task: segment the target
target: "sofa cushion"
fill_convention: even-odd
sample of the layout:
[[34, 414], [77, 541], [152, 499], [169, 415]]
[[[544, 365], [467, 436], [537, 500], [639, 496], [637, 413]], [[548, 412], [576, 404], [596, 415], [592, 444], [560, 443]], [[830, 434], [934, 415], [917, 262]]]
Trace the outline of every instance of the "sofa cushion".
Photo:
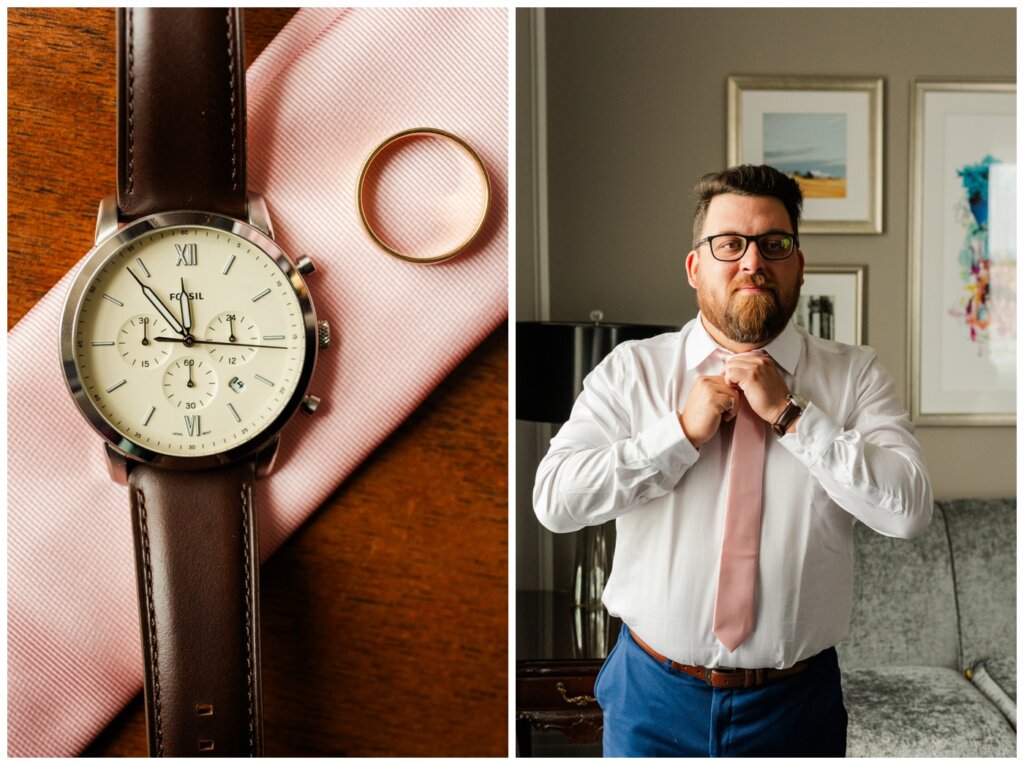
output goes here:
[[859, 523], [855, 527], [855, 548], [853, 608], [849, 633], [838, 647], [841, 668], [927, 665], [960, 670], [960, 656], [956, 607], [948, 538], [941, 510], [936, 506], [931, 523], [924, 533], [911, 540], [886, 537]]
[[945, 756], [1015, 756], [1015, 732], [997, 708], [980, 694], [960, 672], [949, 668], [917, 666], [893, 666], [880, 668], [860, 668], [843, 671], [844, 702], [849, 716], [847, 756], [868, 757]]
[[1016, 501], [972, 499], [940, 502], [948, 529], [954, 564], [954, 576], [961, 624], [962, 646], [961, 669], [967, 669], [984, 660], [992, 672], [991, 660], [1004, 660], [1016, 657]]

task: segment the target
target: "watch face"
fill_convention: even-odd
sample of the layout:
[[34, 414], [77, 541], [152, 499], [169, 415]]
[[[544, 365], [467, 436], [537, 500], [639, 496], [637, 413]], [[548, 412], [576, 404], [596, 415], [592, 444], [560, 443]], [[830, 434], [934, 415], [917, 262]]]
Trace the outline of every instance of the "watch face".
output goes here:
[[247, 452], [275, 433], [300, 402], [313, 367], [316, 322], [303, 280], [273, 241], [254, 228], [227, 218], [193, 213], [173, 213], [148, 218], [126, 227], [96, 248], [78, 277], [65, 306], [62, 347], [68, 384], [85, 416], [120, 450], [141, 459], [198, 458]]

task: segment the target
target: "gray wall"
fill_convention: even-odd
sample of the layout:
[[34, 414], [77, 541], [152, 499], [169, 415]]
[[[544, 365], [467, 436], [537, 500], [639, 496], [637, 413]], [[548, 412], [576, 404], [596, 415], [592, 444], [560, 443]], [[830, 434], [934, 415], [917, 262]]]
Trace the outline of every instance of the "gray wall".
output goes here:
[[[538, 282], [549, 284], [551, 320], [580, 320], [599, 307], [608, 321], [682, 324], [696, 314], [696, 302], [683, 273], [693, 206], [692, 185], [700, 175], [726, 165], [726, 78], [730, 75], [813, 75], [882, 76], [885, 81], [884, 150], [884, 232], [879, 235], [804, 235], [800, 239], [808, 264], [867, 265], [867, 341], [901, 384], [908, 374], [907, 311], [911, 81], [915, 78], [1005, 78], [1015, 76], [1015, 11], [1011, 9], [548, 9], [543, 13], [546, 38], [547, 183], [550, 257], [546, 269], [534, 262], [535, 216], [522, 214], [536, 190], [534, 166], [520, 171], [517, 207], [517, 317], [539, 318], [535, 295]], [[919, 427], [917, 433], [926, 453], [937, 498], [1015, 496], [1015, 434], [1013, 428]], [[535, 570], [539, 532], [517, 525], [517, 564], [529, 573]], [[532, 97], [523, 77], [532, 61], [517, 49], [517, 113], [522, 120]], [[517, 146], [521, 161], [532, 162], [533, 141], [518, 123]], [[517, 514], [530, 516], [529, 496], [520, 486]], [[518, 11], [517, 34], [522, 35], [528, 11]], [[518, 580], [521, 588], [537, 586], [531, 574]], [[518, 462], [520, 472], [534, 470], [529, 460]], [[532, 292], [526, 305], [522, 300], [523, 289]]]

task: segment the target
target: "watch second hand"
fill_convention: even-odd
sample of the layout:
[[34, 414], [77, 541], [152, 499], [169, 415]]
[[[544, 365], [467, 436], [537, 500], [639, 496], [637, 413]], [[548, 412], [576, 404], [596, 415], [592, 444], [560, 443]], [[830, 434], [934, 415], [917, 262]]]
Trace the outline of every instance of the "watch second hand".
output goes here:
[[136, 275], [132, 272], [130, 268], [125, 268], [138, 283], [142, 289], [144, 295], [177, 333], [184, 335], [188, 334], [177, 320], [163, 304], [151, 288], [142, 283]]
[[[288, 350], [287, 346], [266, 345], [250, 343], [237, 343], [218, 341], [201, 340], [193, 338], [192, 343], [199, 344], [228, 345], [238, 347], [264, 348]], [[165, 342], [184, 343], [188, 345], [188, 338], [162, 337], [153, 338], [158, 342]]]

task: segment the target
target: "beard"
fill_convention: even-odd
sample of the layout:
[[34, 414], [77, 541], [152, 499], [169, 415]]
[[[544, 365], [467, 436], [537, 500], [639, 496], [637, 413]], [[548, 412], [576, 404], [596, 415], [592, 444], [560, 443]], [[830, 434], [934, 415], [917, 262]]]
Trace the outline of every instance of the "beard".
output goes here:
[[[697, 299], [700, 310], [710, 323], [736, 343], [763, 345], [768, 343], [783, 331], [795, 311], [799, 297], [799, 283], [791, 289], [783, 290], [774, 280], [759, 272], [747, 277], [740, 278], [730, 285], [724, 298], [703, 283], [697, 290]], [[755, 286], [767, 289], [763, 294], [746, 294], [736, 291], [745, 286]]]

